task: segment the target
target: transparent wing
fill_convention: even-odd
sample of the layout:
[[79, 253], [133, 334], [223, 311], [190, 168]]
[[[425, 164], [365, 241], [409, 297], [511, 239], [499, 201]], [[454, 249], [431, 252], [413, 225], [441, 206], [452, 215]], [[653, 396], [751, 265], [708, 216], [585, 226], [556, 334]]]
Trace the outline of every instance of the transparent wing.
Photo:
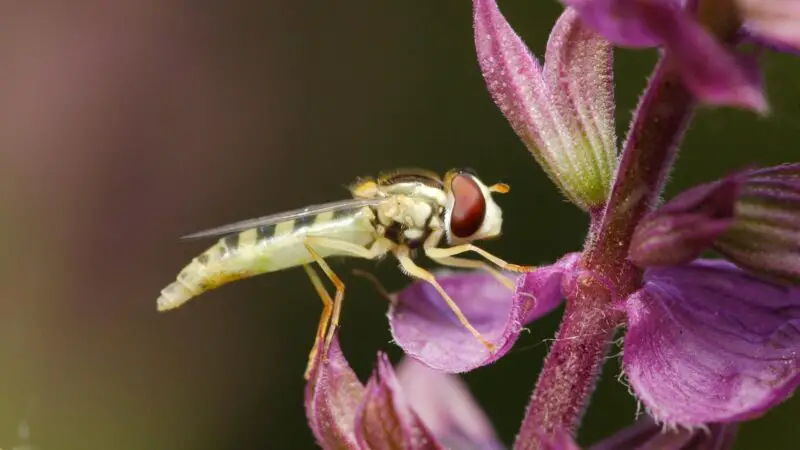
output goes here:
[[198, 239], [225, 235], [243, 231], [248, 229], [277, 223], [304, 217], [317, 215], [325, 212], [351, 209], [355, 210], [367, 206], [374, 206], [386, 201], [386, 197], [381, 199], [351, 199], [309, 206], [305, 208], [293, 210], [241, 221], [205, 230], [180, 237], [183, 239]]

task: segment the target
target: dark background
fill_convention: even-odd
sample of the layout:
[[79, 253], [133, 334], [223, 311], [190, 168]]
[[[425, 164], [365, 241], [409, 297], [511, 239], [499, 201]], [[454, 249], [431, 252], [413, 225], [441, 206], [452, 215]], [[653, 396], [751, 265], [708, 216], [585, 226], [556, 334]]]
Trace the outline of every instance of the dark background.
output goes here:
[[[233, 283], [166, 315], [155, 312], [156, 295], [206, 243], [178, 242], [182, 234], [240, 219], [346, 197], [344, 186], [356, 177], [402, 166], [423, 166], [440, 172], [458, 166], [473, 166], [487, 182], [507, 181], [514, 190], [500, 200], [506, 217], [504, 238], [486, 247], [514, 263], [542, 264], [581, 247], [587, 218], [563, 200], [513, 133], [486, 93], [474, 56], [470, 2], [335, 2], [267, 1], [193, 2], [177, 0], [110, 2], [79, 0], [71, 2], [1, 2], [0, 7], [0, 193], [0, 265], [0, 449], [29, 444], [38, 449], [213, 449], [314, 448], [302, 407], [304, 369], [321, 305], [300, 269]], [[765, 118], [734, 110], [702, 110], [691, 128], [668, 190], [670, 194], [751, 163], [769, 164], [795, 160], [800, 133], [800, 61], [771, 54], [764, 65], [773, 115]], [[512, 352], [496, 364], [465, 376], [505, 442], [512, 442], [560, 311], [532, 325]], [[370, 269], [394, 290], [408, 282], [389, 261], [379, 264], [355, 261], [334, 266], [348, 284], [341, 345], [360, 377], [367, 377], [378, 350], [387, 350], [395, 362], [401, 354], [389, 341], [385, 302], [367, 282], [350, 274], [350, 268]], [[615, 377], [620, 370], [615, 358], [609, 362], [582, 429], [581, 443], [589, 443], [631, 422], [637, 404]], [[616, 62], [618, 132], [622, 136], [656, 54], [652, 51], [619, 51]], [[798, 437], [796, 400], [743, 427], [737, 448], [788, 448]], [[538, 56], [542, 54], [549, 30], [562, 8], [557, 2], [503, 1], [501, 7]]]

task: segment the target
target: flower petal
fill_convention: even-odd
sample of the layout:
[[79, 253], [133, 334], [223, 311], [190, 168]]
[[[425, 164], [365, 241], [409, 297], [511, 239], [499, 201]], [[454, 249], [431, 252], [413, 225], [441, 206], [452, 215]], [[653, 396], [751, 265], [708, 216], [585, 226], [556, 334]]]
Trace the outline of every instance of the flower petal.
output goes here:
[[637, 226], [630, 245], [629, 258], [640, 267], [686, 264], [699, 257], [702, 252], [710, 247], [734, 222], [735, 206], [745, 180], [741, 174], [735, 174], [718, 181], [698, 186], [684, 192], [649, 215]]
[[776, 47], [795, 52], [800, 51], [800, 0], [737, 0], [737, 6], [744, 20], [747, 31], [757, 36], [759, 40], [773, 43], [772, 47]]
[[615, 44], [627, 47], [642, 47], [665, 46], [678, 65], [684, 82], [697, 97], [706, 103], [747, 108], [762, 112], [767, 111], [767, 103], [755, 68], [745, 57], [739, 57], [715, 39], [687, 10], [683, 0], [566, 0], [562, 1], [578, 10], [583, 21]]
[[605, 189], [601, 195], [607, 197], [612, 175], [615, 171], [617, 150], [614, 111], [613, 48], [609, 42], [599, 34], [583, 24], [575, 10], [568, 7], [559, 18], [550, 34], [545, 55], [544, 77], [556, 101], [553, 105], [570, 128], [571, 134], [584, 136], [586, 153], [591, 153]]
[[494, 361], [507, 352], [516, 340], [524, 317], [523, 305], [512, 301], [513, 293], [487, 273], [483, 271], [469, 272], [437, 272], [436, 277], [440, 284], [451, 297], [471, 323], [497, 350], [492, 354], [459, 322], [444, 300], [431, 285], [423, 281], [416, 281], [398, 294], [389, 311], [390, 327], [394, 339], [406, 354], [437, 370], [454, 373], [467, 371]]
[[464, 382], [457, 375], [449, 374], [434, 370], [412, 358], [406, 358], [398, 365], [397, 376], [410, 405], [428, 427], [443, 447], [462, 450], [502, 450], [504, 446], [495, 433], [489, 420], [475, 401]]
[[561, 304], [564, 297], [565, 285], [575, 279], [569, 275], [574, 275], [581, 257], [581, 253], [575, 252], [564, 256], [552, 265], [541, 267], [532, 272], [526, 273], [519, 279], [514, 297], [514, 302], [522, 306], [524, 314], [524, 319], [523, 323], [527, 324], [543, 316]]
[[665, 430], [663, 426], [658, 424], [648, 416], [638, 419], [634, 424], [591, 446], [589, 450], [651, 449], [670, 450], [699, 450], [703, 449], [728, 450], [732, 448], [738, 429], [738, 424], [711, 424], [702, 428], [670, 430]]
[[380, 450], [384, 449], [433, 450], [442, 448], [433, 437], [431, 433], [412, 409], [404, 395], [387, 356], [381, 352], [378, 356], [377, 367], [367, 385], [363, 400], [359, 407], [355, 417], [356, 431], [356, 439], [361, 449]]
[[624, 369], [634, 391], [655, 418], [670, 424], [697, 426], [707, 423], [737, 421], [758, 416], [790, 395], [800, 381], [798, 350], [800, 346], [800, 291], [793, 290], [758, 279], [723, 261], [701, 260], [687, 266], [648, 270], [645, 275], [645, 287], [627, 299], [628, 325], [624, 353]]
[[694, 95], [705, 103], [746, 108], [763, 113], [768, 109], [756, 64], [744, 55], [737, 55], [730, 49], [724, 46], [691, 17], [683, 11], [670, 10], [664, 14], [663, 20], [652, 24], [661, 36], [665, 46], [678, 65], [684, 82]]
[[749, 173], [740, 198], [736, 206], [736, 219], [731, 227], [715, 244], [715, 249], [740, 266], [767, 278], [797, 285], [800, 284], [800, 164], [795, 163], [756, 170]]
[[516, 292], [514, 294], [485, 271], [452, 272], [437, 272], [437, 279], [471, 323], [496, 348], [492, 354], [460, 323], [439, 294], [430, 284], [420, 281], [413, 283], [397, 295], [389, 311], [390, 325], [393, 338], [406, 354], [437, 370], [452, 373], [465, 372], [493, 362], [503, 356], [515, 343], [524, 324], [549, 312], [561, 303], [561, 276], [575, 265], [579, 255], [571, 253], [552, 266], [545, 266], [519, 277]]
[[309, 381], [306, 386], [305, 403], [306, 414], [309, 424], [318, 443], [323, 449], [358, 449], [354, 431], [354, 420], [356, 410], [364, 394], [364, 388], [350, 367], [341, 350], [337, 336], [332, 340], [327, 361], [322, 361], [320, 356], [314, 363]]
[[[548, 86], [542, 72], [542, 68], [519, 36], [515, 33], [498, 8], [495, 0], [474, 0], [474, 28], [476, 49], [479, 62], [489, 93], [510, 124], [543, 169], [569, 200], [585, 210], [601, 205], [607, 197], [612, 170], [602, 171], [608, 165], [598, 165], [595, 160], [596, 156], [585, 135], [581, 132], [579, 119], [574, 116], [575, 109], [563, 105], [569, 96], [554, 94], [558, 86]], [[557, 40], [570, 36], [576, 39], [585, 39], [589, 33], [569, 33], [574, 17], [571, 12], [567, 12], [561, 29], [564, 34], [555, 36]], [[600, 59], [609, 53], [604, 50], [590, 47], [601, 54], [591, 56]], [[583, 58], [566, 58], [565, 62], [583, 62]], [[608, 109], [609, 105], [604, 103], [598, 110]], [[572, 74], [581, 72], [578, 66]], [[606, 123], [599, 126], [608, 128]], [[561, 46], [568, 44], [562, 41]]]
[[680, 7], [677, 1], [665, 0], [657, 0], [646, 2], [638, 0], [565, 0], [561, 2], [576, 9], [585, 23], [614, 43], [624, 47], [636, 48], [657, 46], [662, 42], [661, 37], [651, 29], [650, 23], [660, 19], [661, 8], [650, 8], [650, 4], [657, 4], [662, 8], [676, 8]]
[[777, 40], [769, 35], [761, 34], [759, 30], [747, 24], [744, 24], [738, 34], [738, 43], [749, 43], [780, 53], [785, 53], [800, 57], [800, 48], [781, 40]]

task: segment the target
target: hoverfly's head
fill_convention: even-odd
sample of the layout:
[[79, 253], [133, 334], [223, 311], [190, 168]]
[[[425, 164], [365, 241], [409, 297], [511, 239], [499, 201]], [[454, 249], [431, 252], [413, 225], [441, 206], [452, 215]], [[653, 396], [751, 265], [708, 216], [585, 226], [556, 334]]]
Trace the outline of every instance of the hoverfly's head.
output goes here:
[[492, 198], [492, 192], [505, 193], [509, 191], [509, 186], [502, 184], [496, 184], [488, 186], [478, 179], [474, 171], [468, 169], [452, 170], [446, 174], [444, 180], [447, 201], [444, 219], [448, 242], [452, 244], [492, 238], [500, 236], [502, 225], [502, 211]]

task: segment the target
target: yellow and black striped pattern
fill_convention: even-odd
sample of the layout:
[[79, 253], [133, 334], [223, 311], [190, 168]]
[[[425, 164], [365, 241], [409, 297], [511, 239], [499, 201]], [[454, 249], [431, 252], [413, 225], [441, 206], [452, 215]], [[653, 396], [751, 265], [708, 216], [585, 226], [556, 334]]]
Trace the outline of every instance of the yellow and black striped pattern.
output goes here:
[[[217, 243], [195, 258], [178, 274], [177, 279], [163, 290], [157, 302], [160, 311], [176, 308], [197, 295], [233, 281], [304, 264], [310, 262], [311, 258], [304, 244], [305, 237], [310, 235], [334, 238], [365, 246], [373, 242], [376, 237], [373, 222], [374, 214], [370, 207], [344, 208], [263, 225], [223, 237]], [[323, 257], [335, 254], [321, 249], [317, 252]]]

